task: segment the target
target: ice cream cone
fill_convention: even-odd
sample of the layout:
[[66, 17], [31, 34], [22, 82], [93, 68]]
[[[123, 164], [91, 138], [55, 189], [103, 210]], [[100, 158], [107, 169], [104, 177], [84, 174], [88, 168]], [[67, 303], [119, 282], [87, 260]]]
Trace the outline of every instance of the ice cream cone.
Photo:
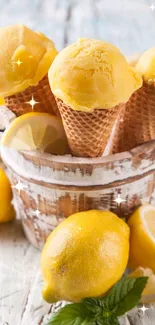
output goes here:
[[[59, 115], [59, 113], [55, 98], [51, 91], [49, 84], [48, 77], [47, 73], [44, 78], [39, 82], [37, 86], [31, 86], [29, 87], [25, 90], [21, 92], [15, 94], [11, 96], [5, 97], [5, 102], [7, 107], [18, 116], [22, 115], [28, 112], [34, 111], [41, 112], [45, 112], [50, 113], [55, 115]], [[36, 102], [33, 107], [33, 102], [31, 103], [32, 99]]]
[[127, 103], [125, 107], [117, 121], [109, 149], [109, 153], [115, 153], [120, 152], [127, 151], [141, 144], [150, 140], [155, 139], [155, 48], [151, 48], [142, 54], [137, 62], [136, 66], [136, 70], [142, 74], [143, 79], [143, 83], [142, 87], [137, 90], [131, 97]]
[[58, 106], [63, 122], [68, 141], [71, 151], [74, 156], [89, 157], [95, 157], [102, 156], [112, 129], [114, 123], [118, 115], [125, 105], [123, 104], [118, 105], [111, 109], [96, 109], [89, 113], [85, 112], [77, 111], [74, 110], [64, 103], [61, 100], [57, 99]]
[[97, 157], [102, 155], [113, 127], [118, 116], [126, 103], [134, 91], [140, 87], [142, 83], [142, 79], [140, 74], [130, 67], [126, 60], [119, 50], [113, 45], [102, 41], [90, 39], [81, 39], [69, 46], [59, 53], [53, 62], [48, 74], [51, 89], [57, 100], [58, 106], [64, 125], [69, 144], [73, 155], [83, 157]]
[[111, 147], [109, 153], [113, 154], [116, 153], [130, 150], [142, 143], [146, 142], [155, 138], [155, 85], [147, 84], [144, 80], [143, 86], [134, 93], [131, 97], [126, 106], [122, 112], [118, 120], [113, 138]]
[[31, 30], [25, 26], [21, 24], [0, 28], [0, 43], [1, 47], [0, 56], [0, 96], [5, 98], [6, 106], [18, 116], [33, 110], [37, 111], [46, 112], [53, 114], [57, 114], [58, 112], [56, 102], [50, 88], [47, 73], [55, 57], [58, 53], [52, 41], [42, 34]]

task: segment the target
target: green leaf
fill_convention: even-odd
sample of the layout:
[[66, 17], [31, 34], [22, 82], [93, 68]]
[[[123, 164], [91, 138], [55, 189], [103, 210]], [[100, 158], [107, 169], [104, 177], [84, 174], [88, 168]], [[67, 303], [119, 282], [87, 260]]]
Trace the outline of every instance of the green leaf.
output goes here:
[[52, 316], [51, 320], [49, 321], [47, 325], [95, 325], [96, 323], [96, 321], [93, 313], [91, 313], [91, 312], [84, 303], [73, 303], [75, 304], [70, 304], [65, 306]]
[[115, 317], [111, 317], [107, 318], [105, 320], [105, 318], [96, 323], [96, 325], [120, 325], [120, 324], [117, 318]]
[[118, 322], [118, 318], [111, 318], [111, 324], [114, 325], [120, 325], [119, 320]]
[[98, 317], [102, 315], [103, 315], [103, 310], [105, 309], [104, 306], [104, 302], [99, 298], [86, 298], [81, 301], [86, 305], [87, 309], [91, 311], [91, 313], [92, 313]]
[[146, 277], [142, 277], [138, 278], [124, 278], [119, 281], [104, 298], [87, 298], [83, 299], [80, 303], [76, 303], [70, 304], [60, 309], [57, 313], [53, 315], [51, 319], [47, 325], [119, 325], [118, 317], [124, 314], [131, 309], [137, 305], [141, 297], [141, 295], [146, 285], [148, 278]]
[[119, 281], [111, 290], [103, 300], [105, 304], [107, 309], [112, 313], [110, 314], [117, 317], [124, 314], [128, 311], [133, 308], [139, 303], [141, 296], [142, 293], [146, 285], [148, 278], [149, 277], [140, 277], [138, 278], [124, 278]]

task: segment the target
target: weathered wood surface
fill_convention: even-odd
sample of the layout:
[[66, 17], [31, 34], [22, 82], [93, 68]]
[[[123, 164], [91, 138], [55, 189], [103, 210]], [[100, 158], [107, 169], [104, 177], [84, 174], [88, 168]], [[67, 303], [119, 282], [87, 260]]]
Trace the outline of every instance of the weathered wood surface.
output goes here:
[[[128, 217], [137, 207], [143, 203], [150, 203], [155, 204], [155, 163], [155, 140], [134, 149], [130, 151], [115, 155], [103, 157], [97, 159], [79, 158], [68, 156], [53, 156], [39, 153], [19, 152], [11, 148], [2, 148], [1, 151], [2, 158], [8, 168], [8, 173], [13, 189], [16, 205], [20, 215], [24, 229], [30, 242], [37, 248], [42, 248], [49, 234], [63, 219], [76, 212], [94, 209], [111, 210], [121, 217]], [[119, 195], [123, 201], [119, 206], [116, 201]], [[19, 181], [22, 186], [20, 193], [16, 187]], [[39, 210], [39, 214], [35, 213]]]
[[1, 138], [1, 137], [5, 128], [6, 128], [15, 117], [14, 113], [12, 113], [9, 109], [4, 106], [3, 108], [1, 105], [0, 110], [0, 140]]
[[[74, 41], [79, 37], [93, 37], [102, 39], [116, 43], [126, 55], [143, 51], [149, 47], [154, 46], [155, 26], [155, 12], [149, 8], [153, 2], [148, 0], [111, 0], [107, 1], [99, 0], [39, 0], [25, 0], [21, 1], [15, 0], [0, 0], [0, 26], [4, 26], [7, 24], [23, 23], [34, 29], [40, 30], [54, 40], [58, 50], [62, 49], [65, 45]], [[0, 325], [41, 325], [44, 315], [46, 315], [51, 307], [42, 301], [40, 293], [41, 291], [41, 281], [40, 274], [35, 271], [39, 269], [40, 253], [28, 243], [23, 234], [21, 227], [18, 223], [0, 226]], [[152, 308], [146, 312], [145, 318], [142, 312], [138, 311], [122, 320], [122, 325], [154, 325], [155, 321], [155, 310]]]
[[36, 325], [40, 324], [43, 317], [50, 310], [50, 305], [43, 303], [41, 296], [41, 279], [39, 269], [40, 259], [40, 255], [39, 251], [32, 247], [24, 237], [23, 231], [19, 221], [16, 222], [0, 226], [0, 325], [8, 324], [9, 325]]
[[132, 54], [134, 52], [141, 52], [149, 47], [154, 46], [155, 12], [149, 8], [153, 2], [148, 0], [111, 0], [107, 1], [101, 0], [35, 0], [21, 0], [23, 1], [13, 0], [6, 1], [4, 0], [0, 0], [0, 6], [1, 10], [0, 15], [0, 26], [4, 26], [7, 24], [23, 23], [34, 29], [38, 29], [54, 40], [55, 44], [59, 50], [67, 44], [73, 42], [80, 37], [93, 37], [107, 40], [114, 43], [119, 46], [126, 55]]
[[[46, 324], [47, 316], [54, 308], [50, 305], [44, 302], [41, 296], [42, 280], [39, 269], [40, 257], [40, 252], [31, 246], [24, 237], [23, 231], [19, 221], [1, 226], [0, 229], [0, 325], [41, 325]], [[150, 305], [144, 317], [142, 310], [135, 310], [121, 319], [121, 325], [154, 325], [155, 312], [153, 306]]]

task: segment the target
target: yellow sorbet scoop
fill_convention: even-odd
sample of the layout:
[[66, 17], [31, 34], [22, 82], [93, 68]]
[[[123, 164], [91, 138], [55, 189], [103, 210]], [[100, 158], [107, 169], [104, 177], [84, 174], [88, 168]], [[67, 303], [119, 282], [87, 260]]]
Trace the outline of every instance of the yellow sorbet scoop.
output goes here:
[[121, 103], [127, 102], [134, 91], [141, 87], [142, 83], [141, 75], [130, 66], [123, 55], [116, 46], [100, 40], [88, 39], [84, 38], [69, 46], [59, 53], [55, 59], [49, 71], [49, 80], [51, 89], [55, 96], [62, 100], [66, 104], [68, 104], [72, 109], [82, 111], [88, 112], [94, 109], [99, 108], [109, 109]]
[[0, 57], [0, 96], [5, 97], [10, 96], [16, 93], [24, 90], [30, 86], [35, 86], [46, 74], [56, 55], [57, 55], [57, 51], [52, 41], [39, 32], [35, 32], [31, 30], [25, 26], [21, 24], [17, 25], [5, 27], [0, 28], [0, 42], [1, 46]]
[[152, 83], [155, 82], [155, 47], [153, 47], [144, 52], [139, 59], [136, 66], [137, 71], [138, 71], [142, 74], [145, 81], [147, 82], [147, 81], [151, 82], [152, 80]]

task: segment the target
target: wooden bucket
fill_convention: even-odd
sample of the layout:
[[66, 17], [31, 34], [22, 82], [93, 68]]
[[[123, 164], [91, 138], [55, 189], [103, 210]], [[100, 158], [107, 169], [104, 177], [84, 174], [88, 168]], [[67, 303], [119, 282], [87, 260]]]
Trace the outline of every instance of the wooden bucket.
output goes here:
[[[52, 155], [30, 152], [17, 152], [12, 149], [1, 149], [2, 158], [8, 169], [8, 173], [13, 187], [15, 207], [22, 222], [25, 233], [29, 241], [37, 248], [42, 248], [49, 234], [63, 219], [76, 212], [93, 209], [106, 209], [114, 212], [121, 217], [126, 218], [140, 205], [144, 203], [150, 203], [155, 204], [155, 139], [128, 152], [113, 155], [94, 159], [84, 159], [67, 156], [52, 156]], [[22, 185], [22, 189], [16, 188], [17, 183]], [[120, 204], [120, 197], [122, 201]]]

